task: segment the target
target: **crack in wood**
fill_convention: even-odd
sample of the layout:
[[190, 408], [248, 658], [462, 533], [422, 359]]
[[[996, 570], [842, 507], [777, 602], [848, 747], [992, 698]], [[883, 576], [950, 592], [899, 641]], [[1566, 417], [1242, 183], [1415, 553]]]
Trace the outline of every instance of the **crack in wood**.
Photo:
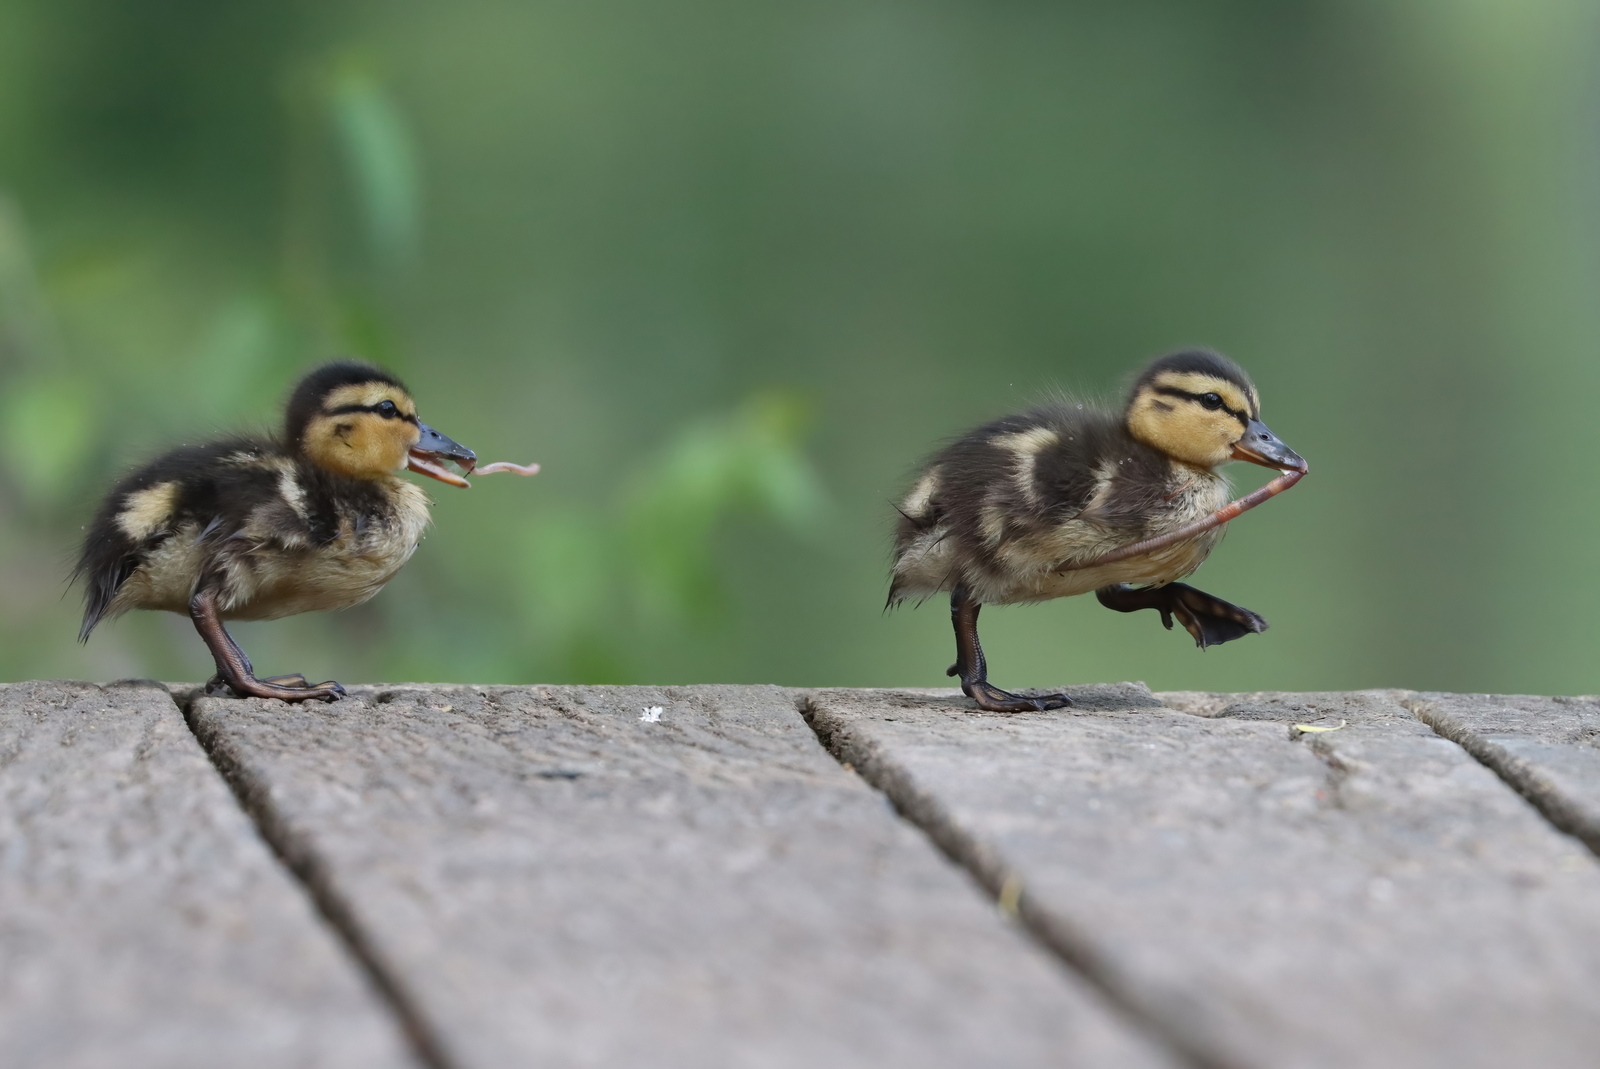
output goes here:
[[795, 706], [822, 746], [836, 761], [884, 795], [897, 815], [921, 831], [940, 852], [965, 871], [1000, 909], [1068, 969], [1090, 985], [1131, 1024], [1162, 1045], [1174, 1058], [1196, 1069], [1239, 1069], [1239, 1062], [1196, 1041], [1190, 1031], [1152, 1011], [1133, 985], [1082, 931], [1038, 903], [1001, 856], [961, 827], [940, 800], [920, 788], [905, 770], [882, 754], [879, 747], [818, 706], [810, 693], [797, 693]]
[[1441, 737], [1459, 746], [1529, 803], [1548, 822], [1558, 830], [1579, 840], [1593, 853], [1600, 857], [1600, 826], [1585, 808], [1568, 797], [1528, 762], [1444, 712], [1437, 701], [1408, 695], [1399, 701], [1411, 714]]
[[414, 1057], [423, 1069], [458, 1069], [403, 984], [384, 964], [348, 906], [308, 845], [301, 843], [273, 808], [268, 788], [253, 776], [227, 739], [198, 723], [192, 705], [203, 695], [198, 689], [170, 691], [191, 732], [275, 857], [299, 885], [370, 983], [381, 1002], [391, 1011]]

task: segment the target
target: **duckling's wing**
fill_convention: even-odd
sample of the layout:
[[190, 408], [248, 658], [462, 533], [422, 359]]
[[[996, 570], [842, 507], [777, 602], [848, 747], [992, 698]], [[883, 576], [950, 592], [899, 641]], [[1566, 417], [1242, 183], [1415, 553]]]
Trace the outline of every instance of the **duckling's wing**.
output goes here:
[[119, 592], [155, 548], [171, 536], [175, 528], [182, 486], [178, 481], [159, 479], [155, 464], [129, 475], [108, 494], [86, 535], [72, 579], [85, 579], [85, 609], [78, 640], [86, 642], [96, 625], [110, 612]]
[[85, 580], [85, 609], [79, 639], [84, 642], [101, 620], [130, 606], [118, 606], [117, 599], [125, 584], [172, 538], [196, 536], [196, 542], [225, 533], [229, 518], [229, 499], [239, 497], [239, 480], [267, 481], [266, 475], [253, 476], [244, 460], [269, 454], [271, 445], [245, 438], [173, 450], [127, 475], [106, 495], [86, 534], [72, 578]]
[[[912, 492], [899, 504], [890, 604], [908, 596], [923, 595], [1014, 566], [995, 557], [1001, 547], [1044, 532], [1065, 529], [1094, 501], [1111, 476], [1126, 440], [1114, 415], [1091, 407], [1052, 405], [985, 424], [950, 443], [926, 461]], [[1054, 558], [1040, 566], [1054, 566]]]

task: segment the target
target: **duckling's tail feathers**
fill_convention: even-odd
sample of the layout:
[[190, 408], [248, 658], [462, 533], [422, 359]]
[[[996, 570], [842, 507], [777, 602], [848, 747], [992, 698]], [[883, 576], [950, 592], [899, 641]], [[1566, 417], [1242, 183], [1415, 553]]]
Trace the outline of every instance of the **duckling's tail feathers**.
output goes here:
[[79, 643], [86, 643], [95, 627], [107, 614], [119, 590], [137, 567], [138, 559], [134, 554], [126, 552], [106, 553], [106, 549], [121, 549], [122, 547], [86, 545], [83, 555], [71, 575], [72, 582], [82, 577], [86, 583], [84, 613], [78, 636]]

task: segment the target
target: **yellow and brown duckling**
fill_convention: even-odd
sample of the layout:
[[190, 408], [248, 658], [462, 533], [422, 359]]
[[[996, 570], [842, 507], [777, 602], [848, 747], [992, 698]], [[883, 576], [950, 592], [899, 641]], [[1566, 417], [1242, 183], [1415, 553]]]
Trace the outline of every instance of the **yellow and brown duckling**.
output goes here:
[[289, 399], [281, 439], [241, 437], [175, 449], [126, 476], [109, 492], [89, 528], [74, 575], [86, 581], [86, 605], [79, 641], [86, 641], [99, 621], [132, 609], [155, 609], [188, 614], [214, 657], [217, 672], [207, 691], [289, 700], [335, 699], [345, 692], [336, 681], [309, 686], [302, 675], [258, 679], [249, 660], [225, 629], [223, 620], [259, 620], [352, 606], [370, 599], [410, 559], [429, 521], [429, 500], [421, 489], [396, 474], [406, 468], [461, 487], [467, 483], [442, 465], [451, 460], [470, 472], [476, 464], [475, 453], [418, 421], [415, 400], [397, 377], [358, 362], [334, 362], [303, 377]]
[[1057, 708], [1071, 704], [1066, 694], [1030, 697], [1006, 692], [990, 683], [976, 625], [981, 605], [1035, 602], [1094, 591], [1102, 605], [1124, 612], [1155, 608], [1168, 629], [1175, 616], [1202, 648], [1263, 631], [1269, 626], [1260, 615], [1175, 581], [1197, 570], [1223, 535], [1220, 526], [1145, 554], [1105, 564], [1087, 564], [1111, 552], [1186, 527], [1227, 505], [1228, 483], [1215, 469], [1235, 459], [1302, 473], [1306, 462], [1261, 423], [1259, 392], [1239, 366], [1214, 351], [1188, 350], [1156, 359], [1140, 374], [1121, 413], [1075, 404], [1054, 404], [986, 424], [956, 440], [929, 459], [909, 495], [900, 503], [889, 603], [949, 591], [958, 660], [948, 671], [981, 709], [1008, 712]]

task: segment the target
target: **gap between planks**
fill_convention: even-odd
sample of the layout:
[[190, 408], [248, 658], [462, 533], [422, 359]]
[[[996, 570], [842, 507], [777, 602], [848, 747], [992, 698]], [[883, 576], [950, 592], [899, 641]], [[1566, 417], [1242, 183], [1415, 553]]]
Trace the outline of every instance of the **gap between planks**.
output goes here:
[[204, 693], [199, 689], [179, 690], [169, 687], [168, 691], [193, 735], [277, 860], [306, 892], [319, 914], [372, 985], [381, 1002], [391, 1011], [412, 1053], [422, 1069], [458, 1069], [444, 1053], [444, 1047], [403, 985], [384, 965], [350, 909], [310, 849], [297, 843], [294, 835], [271, 806], [269, 790], [250, 773], [228, 740], [197, 726], [192, 705]]
[[1030, 937], [1096, 991], [1135, 1028], [1152, 1038], [1177, 1060], [1196, 1069], [1238, 1069], [1235, 1061], [1195, 1043], [1192, 1037], [1148, 1011], [1118, 969], [1074, 925], [1038, 906], [1019, 878], [992, 849], [960, 827], [939, 799], [918, 787], [904, 770], [878, 756], [873, 746], [855, 737], [846, 725], [836, 731], [818, 722], [817, 709], [809, 692], [796, 695], [796, 707], [824, 750], [843, 766], [886, 797], [896, 814], [923, 833], [940, 852], [964, 871], [991, 897], [1000, 913], [1016, 921]]
[[[996, 902], [998, 908], [1062, 963], [1097, 990], [1124, 1017], [1195, 1069], [1232, 1069], [1232, 1062], [1196, 1045], [1187, 1036], [1146, 1012], [1117, 968], [1070, 924], [1040, 908], [1002, 858], [959, 826], [938, 799], [918, 788], [900, 768], [880, 757], [846, 728], [835, 731], [819, 723], [810, 693], [796, 691], [796, 708], [827, 753], [887, 797], [896, 813], [924, 834], [937, 849], [962, 869]], [[346, 904], [310, 850], [300, 845], [272, 807], [266, 787], [255, 779], [226, 740], [197, 727], [191, 708], [200, 691], [171, 689], [171, 694], [192, 733], [276, 858], [302, 887], [395, 1017], [418, 1062], [427, 1069], [456, 1069], [413, 999], [382, 962]], [[1427, 701], [1414, 691], [1396, 695], [1397, 704], [1443, 739], [1457, 745], [1524, 799], [1546, 822], [1600, 856], [1600, 833], [1535, 769], [1442, 712], [1423, 707]]]
[[[1029, 935], [1092, 986], [1131, 1022], [1165, 1045], [1171, 1053], [1198, 1069], [1231, 1069], [1231, 1060], [1194, 1044], [1191, 1038], [1147, 1010], [1113, 964], [1068, 922], [1040, 908], [1001, 857], [961, 827], [937, 798], [916, 786], [904, 770], [879, 756], [874, 745], [854, 736], [846, 724], [836, 730], [818, 722], [817, 709], [810, 694], [801, 691], [796, 698], [797, 708], [822, 745], [839, 763], [886, 796], [896, 813], [920, 830], [949, 859], [963, 869], [995, 901], [1000, 911], [1018, 921]], [[1441, 738], [1461, 748], [1531, 806], [1544, 821], [1600, 857], [1600, 828], [1577, 806], [1529, 764], [1428, 703], [1417, 691], [1400, 691], [1394, 699], [1399, 706]]]
[[1459, 746], [1519, 795], [1556, 829], [1576, 839], [1600, 858], [1600, 829], [1584, 809], [1562, 794], [1559, 789], [1528, 762], [1513, 754], [1436, 707], [1437, 703], [1414, 692], [1410, 692], [1398, 699], [1400, 705], [1439, 736]]

